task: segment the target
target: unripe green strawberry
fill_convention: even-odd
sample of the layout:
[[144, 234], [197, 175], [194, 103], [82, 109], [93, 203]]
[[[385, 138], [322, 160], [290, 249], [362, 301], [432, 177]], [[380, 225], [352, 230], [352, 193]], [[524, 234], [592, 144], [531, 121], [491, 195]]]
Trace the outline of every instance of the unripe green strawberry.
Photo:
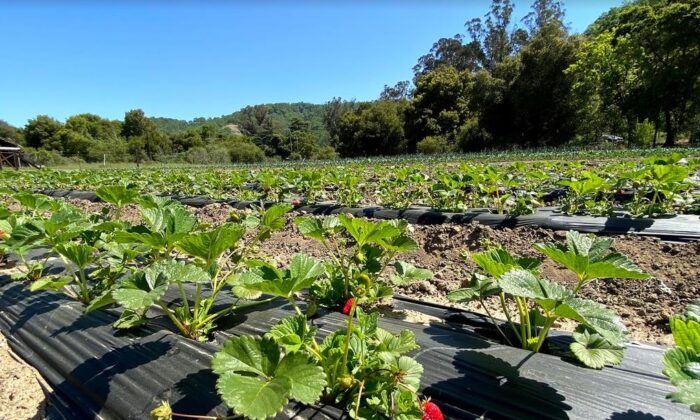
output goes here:
[[310, 303], [309, 303], [306, 309], [306, 314], [309, 318], [310, 317], [316, 314], [317, 310], [317, 306], [316, 303], [312, 302]]
[[350, 375], [344, 375], [338, 379], [338, 383], [340, 388], [345, 390], [348, 389], [353, 386], [354, 382], [354, 378]]
[[361, 273], [360, 273], [357, 279], [359, 283], [365, 287], [367, 289], [371, 288], [372, 282], [372, 281], [368, 274], [364, 272], [363, 272]]
[[355, 254], [353, 258], [355, 263], [360, 264], [364, 263], [366, 260], [366, 256], [362, 250], [358, 250], [356, 254]]
[[232, 222], [236, 223], [240, 222], [242, 218], [239, 212], [235, 211], [233, 211], [229, 214], [229, 218]]

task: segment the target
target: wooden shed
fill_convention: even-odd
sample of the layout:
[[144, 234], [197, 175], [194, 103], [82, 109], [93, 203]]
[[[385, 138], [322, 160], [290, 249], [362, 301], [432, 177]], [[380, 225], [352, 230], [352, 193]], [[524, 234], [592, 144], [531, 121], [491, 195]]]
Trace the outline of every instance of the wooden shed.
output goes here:
[[37, 166], [32, 162], [23, 154], [21, 146], [20, 146], [13, 142], [4, 138], [0, 138], [0, 170], [4, 167], [11, 167], [17, 169], [21, 168], [23, 166]]

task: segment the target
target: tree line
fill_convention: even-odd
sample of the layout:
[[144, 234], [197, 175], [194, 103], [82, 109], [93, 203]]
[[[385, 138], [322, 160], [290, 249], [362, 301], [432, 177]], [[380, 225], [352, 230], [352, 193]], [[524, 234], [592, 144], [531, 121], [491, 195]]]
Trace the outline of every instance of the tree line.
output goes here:
[[364, 102], [334, 98], [324, 105], [299, 103], [250, 106], [228, 116], [187, 121], [164, 118], [147, 118], [141, 109], [128, 111], [122, 121], [111, 121], [92, 114], [74, 115], [63, 123], [40, 114], [20, 130], [0, 121], [0, 136], [20, 142], [45, 160], [67, 158], [98, 162], [108, 156], [111, 161], [172, 160], [195, 163], [253, 162], [269, 159], [314, 159], [411, 153], [441, 153], [490, 149], [592, 145], [609, 141], [633, 145], [674, 146], [679, 142], [700, 143], [700, 0], [639, 0], [608, 10], [582, 34], [570, 34], [566, 26], [563, 5], [557, 0], [534, 0], [528, 14], [516, 23], [512, 0], [493, 0], [487, 15], [465, 22], [465, 33], [441, 39], [415, 64], [413, 80], [385, 86], [377, 100]]

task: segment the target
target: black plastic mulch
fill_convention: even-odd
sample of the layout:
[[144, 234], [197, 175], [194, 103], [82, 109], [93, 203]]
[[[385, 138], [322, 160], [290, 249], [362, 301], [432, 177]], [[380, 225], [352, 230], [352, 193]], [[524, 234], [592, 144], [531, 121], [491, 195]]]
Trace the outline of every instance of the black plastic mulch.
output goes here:
[[[271, 303], [255, 311], [239, 313], [221, 320], [221, 329], [210, 343], [197, 343], [168, 331], [166, 319], [154, 310], [155, 323], [162, 324], [132, 332], [117, 331], [110, 325], [119, 314], [114, 308], [84, 315], [82, 306], [56, 293], [29, 293], [21, 283], [7, 283], [0, 287], [0, 327], [14, 351], [35, 367], [54, 389], [49, 412], [55, 418], [143, 419], [161, 400], [168, 399], [176, 412], [216, 415], [230, 414], [215, 390], [216, 377], [210, 370], [211, 356], [230, 335], [263, 334], [282, 318], [294, 314], [283, 302]], [[622, 366], [597, 371], [580, 367], [572, 362], [552, 355], [532, 353], [486, 340], [476, 332], [484, 318], [475, 314], [398, 298], [397, 307], [424, 312], [447, 321], [423, 325], [392, 318], [382, 318], [381, 327], [393, 332], [408, 329], [413, 331], [421, 348], [412, 355], [424, 366], [422, 392], [440, 405], [448, 418], [580, 418], [647, 419], [688, 417], [689, 409], [665, 399], [672, 387], [661, 374], [661, 349], [648, 346], [628, 346]], [[291, 404], [277, 418], [339, 418], [341, 413], [331, 407], [303, 407]], [[326, 313], [314, 321], [321, 336], [344, 327], [347, 318], [339, 313]], [[224, 297], [220, 305], [232, 303]]]
[[[495, 214], [487, 209], [475, 209], [462, 213], [440, 212], [425, 208], [412, 208], [401, 210], [373, 206], [357, 208], [351, 208], [329, 203], [312, 205], [298, 206], [295, 210], [318, 215], [326, 215], [342, 213], [350, 213], [358, 217], [366, 217], [382, 219], [404, 219], [411, 223], [424, 225], [450, 223], [464, 224], [473, 222], [497, 228], [502, 227], [513, 228], [521, 226], [536, 226], [556, 230], [576, 230], [581, 232], [601, 234], [633, 234], [657, 237], [667, 241], [683, 242], [700, 240], [700, 215], [679, 215], [656, 218], [609, 217], [566, 215], [551, 207], [538, 208], [533, 215], [513, 216]], [[183, 204], [198, 208], [215, 203], [225, 203], [237, 209], [241, 209], [260, 204], [259, 202], [214, 200], [204, 197], [171, 197]], [[94, 192], [85, 191], [49, 190], [36, 191], [54, 197], [83, 199], [95, 202], [101, 201]], [[270, 201], [264, 205], [272, 205]]]

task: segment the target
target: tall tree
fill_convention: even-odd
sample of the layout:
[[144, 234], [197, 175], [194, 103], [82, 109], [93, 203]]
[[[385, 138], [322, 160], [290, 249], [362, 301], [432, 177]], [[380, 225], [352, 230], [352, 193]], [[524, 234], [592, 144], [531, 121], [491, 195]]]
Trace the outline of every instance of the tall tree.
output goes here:
[[560, 1], [556, 0], [534, 0], [531, 6], [531, 11], [522, 19], [529, 31], [529, 36], [533, 36], [545, 28], [555, 26], [560, 29], [564, 30], [564, 24], [563, 20], [564, 16], [564, 10]]
[[119, 121], [111, 121], [94, 114], [80, 114], [69, 117], [66, 121], [65, 127], [75, 132], [94, 140], [111, 142], [118, 141], [121, 131], [121, 125]]
[[329, 135], [330, 144], [337, 148], [339, 145], [339, 139], [340, 125], [343, 117], [346, 113], [355, 109], [357, 105], [354, 100], [350, 101], [344, 100], [339, 97], [335, 97], [326, 103], [322, 113], [322, 117], [323, 123]]
[[157, 131], [155, 124], [150, 119], [146, 118], [143, 110], [139, 109], [134, 109], [125, 113], [124, 121], [122, 126], [121, 135], [126, 138], [137, 137], [143, 136], [151, 132]]
[[512, 139], [522, 146], [557, 146], [572, 140], [576, 132], [576, 104], [572, 95], [573, 77], [565, 72], [568, 67], [576, 61], [577, 41], [568, 36], [558, 21], [554, 20], [537, 30], [530, 42], [520, 51], [517, 77], [513, 81], [508, 91], [514, 112], [511, 121], [513, 125]]
[[631, 140], [637, 123], [649, 119], [666, 131], [666, 146], [674, 146], [679, 131], [685, 130], [694, 113], [694, 109], [700, 98], [700, 0], [648, 0], [626, 5], [617, 10], [603, 22], [597, 22], [597, 30], [609, 27], [584, 45], [576, 63], [568, 70], [575, 75], [577, 91], [583, 104], [592, 104], [582, 108], [590, 120], [597, 120], [606, 128], [615, 127], [615, 116], [625, 122], [625, 133]]
[[290, 124], [289, 131], [281, 148], [282, 156], [285, 157], [290, 157], [294, 159], [298, 159], [302, 158], [306, 159], [311, 158], [317, 149], [317, 145], [316, 140], [310, 131], [309, 123], [299, 118], [293, 118]]
[[471, 20], [466, 23], [466, 27], [471, 39], [469, 44], [478, 51], [479, 67], [492, 72], [497, 65], [516, 52], [525, 43], [527, 36], [524, 30], [516, 28], [511, 30], [512, 18], [514, 7], [510, 0], [493, 0], [490, 11], [483, 19], [477, 18]]
[[343, 156], [351, 157], [356, 156], [365, 156], [397, 154], [406, 152], [406, 148], [402, 117], [405, 103], [396, 101], [361, 102], [355, 110], [345, 113], [341, 119], [338, 133], [339, 137], [338, 152]]
[[256, 105], [254, 106], [248, 106], [242, 109], [240, 113], [240, 128], [244, 134], [251, 136], [255, 136], [261, 132], [270, 130], [272, 125], [268, 108], [264, 105]]
[[464, 44], [464, 35], [460, 34], [456, 34], [451, 38], [442, 38], [434, 43], [429, 53], [419, 58], [417, 63], [413, 68], [416, 77], [430, 72], [442, 66], [449, 66], [454, 67], [459, 70], [475, 70], [479, 68], [482, 55], [479, 44], [475, 42]]
[[46, 115], [38, 115], [35, 119], [29, 120], [24, 129], [24, 133], [26, 145], [30, 147], [39, 148], [49, 143], [53, 137], [63, 126], [60, 122]]
[[401, 81], [392, 86], [385, 85], [380, 95], [379, 100], [392, 100], [396, 101], [401, 100], [406, 100], [410, 98], [411, 92], [411, 87], [409, 81]]
[[625, 50], [638, 69], [638, 75], [644, 82], [642, 86], [643, 96], [657, 104], [658, 110], [664, 117], [664, 125], [666, 133], [666, 146], [674, 146], [678, 131], [683, 129], [688, 120], [692, 102], [700, 99], [700, 0], [670, 0], [655, 4], [633, 4], [623, 10], [613, 42], [625, 38], [630, 40], [632, 48]]
[[450, 143], [454, 143], [461, 126], [469, 117], [469, 102], [471, 77], [469, 71], [459, 71], [455, 68], [450, 66], [443, 66], [431, 72], [418, 76], [415, 82], [416, 86], [413, 99], [406, 111], [406, 129], [409, 142], [408, 150], [414, 153], [417, 142], [428, 136], [442, 136]]

